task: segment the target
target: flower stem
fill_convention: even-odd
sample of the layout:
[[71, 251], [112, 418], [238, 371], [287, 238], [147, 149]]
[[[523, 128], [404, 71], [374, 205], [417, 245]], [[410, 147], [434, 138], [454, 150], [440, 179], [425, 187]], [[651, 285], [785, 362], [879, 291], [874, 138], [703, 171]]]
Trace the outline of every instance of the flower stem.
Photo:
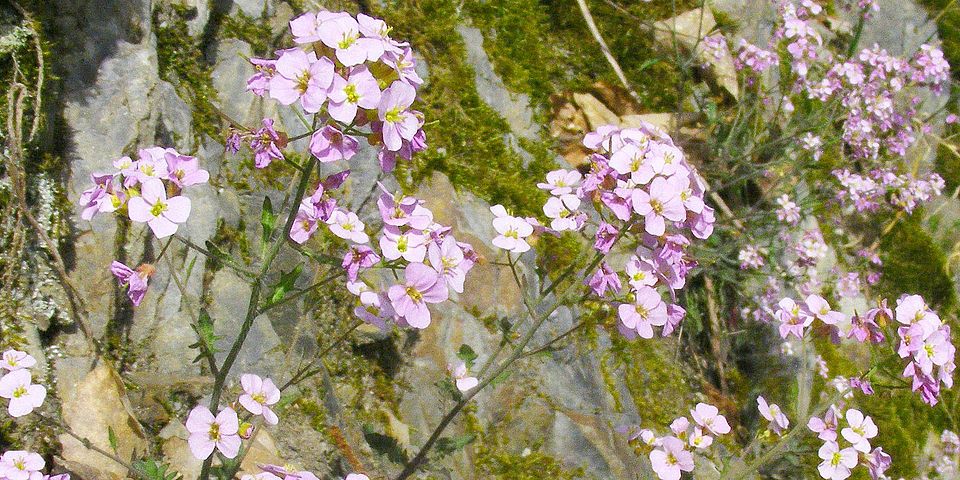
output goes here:
[[[268, 272], [282, 245], [286, 243], [295, 220], [295, 211], [291, 211], [288, 216], [286, 224], [282, 232], [273, 242], [269, 251], [265, 254], [259, 273], [252, 282], [250, 295], [246, 314], [238, 336], [234, 342], [227, 356], [217, 372], [209, 407], [211, 411], [217, 411], [227, 377], [259, 312], [259, 303], [265, 277]], [[300, 174], [300, 180], [294, 200], [291, 205], [294, 210], [298, 208], [301, 201], [304, 196], [312, 174], [317, 162], [312, 156], [307, 166]], [[201, 469], [199, 480], [208, 480], [213, 456], [209, 456], [204, 462]]]
[[[569, 291], [579, 284], [573, 283], [565, 287], [561, 296], [548, 308], [538, 316], [532, 317], [534, 321], [532, 326], [517, 343], [510, 356], [487, 376], [483, 378], [477, 386], [465, 394], [442, 419], [431, 435], [418, 452], [405, 466], [395, 480], [404, 480], [410, 477], [424, 462], [427, 456], [446, 428], [480, 391], [489, 385], [523, 356], [523, 352], [535, 334], [551, 315], [572, 296]], [[604, 257], [599, 251], [585, 271], [590, 271], [597, 266]], [[547, 294], [544, 294], [538, 306], [542, 305], [547, 298]], [[567, 271], [553, 283], [561, 281], [565, 278]], [[532, 308], [529, 313], [533, 313]]]

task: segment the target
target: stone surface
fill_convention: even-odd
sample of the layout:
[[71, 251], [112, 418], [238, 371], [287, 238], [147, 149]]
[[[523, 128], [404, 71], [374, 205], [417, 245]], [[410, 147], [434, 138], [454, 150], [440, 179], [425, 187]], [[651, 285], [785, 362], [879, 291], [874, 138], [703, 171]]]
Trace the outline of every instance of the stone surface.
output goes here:
[[[76, 373], [69, 375], [60, 375], [57, 394], [62, 400], [63, 417], [68, 427], [77, 435], [88, 440], [94, 445], [106, 451], [111, 451], [108, 431], [112, 430], [116, 436], [118, 457], [128, 459], [132, 453], [143, 454], [148, 446], [143, 430], [133, 413], [126, 394], [122, 379], [112, 368], [101, 362], [78, 381], [72, 383], [71, 378], [77, 378]], [[86, 447], [70, 435], [61, 434], [59, 440], [63, 447], [61, 454], [66, 466], [86, 478], [109, 479], [125, 479], [126, 468]], [[61, 373], [66, 369], [83, 370], [86, 363], [60, 361], [57, 366]]]

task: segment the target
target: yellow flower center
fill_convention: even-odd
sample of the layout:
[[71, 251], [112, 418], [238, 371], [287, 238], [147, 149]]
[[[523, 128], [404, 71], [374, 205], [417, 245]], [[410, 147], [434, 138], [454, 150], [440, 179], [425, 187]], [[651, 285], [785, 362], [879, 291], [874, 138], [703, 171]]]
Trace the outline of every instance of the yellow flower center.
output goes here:
[[209, 435], [209, 439], [214, 440], [220, 440], [220, 428], [219, 424], [215, 423], [211, 423], [208, 434]]
[[309, 71], [304, 70], [301, 74], [297, 79], [297, 84], [296, 88], [302, 96], [307, 91], [311, 77]]
[[402, 119], [401, 115], [401, 111], [399, 107], [394, 107], [394, 108], [386, 112], [385, 117], [385, 121], [392, 123], [399, 123]]
[[360, 98], [356, 85], [352, 84], [348, 84], [344, 89], [344, 94], [346, 95], [348, 103], [354, 103], [354, 104], [358, 102]]
[[27, 394], [27, 389], [23, 386], [19, 386], [13, 390], [13, 398], [19, 398]]
[[159, 216], [168, 209], [167, 204], [163, 202], [159, 201], [153, 205], [150, 211], [151, 215], [155, 217]]
[[415, 302], [418, 303], [422, 301], [423, 296], [421, 292], [416, 289], [412, 287], [407, 287], [406, 290], [407, 295]]

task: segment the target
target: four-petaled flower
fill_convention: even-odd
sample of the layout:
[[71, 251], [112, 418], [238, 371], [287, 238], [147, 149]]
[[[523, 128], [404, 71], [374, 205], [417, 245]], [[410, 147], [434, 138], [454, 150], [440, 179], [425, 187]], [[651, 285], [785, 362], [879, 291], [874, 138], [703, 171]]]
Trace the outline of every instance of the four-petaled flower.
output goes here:
[[207, 407], [197, 406], [190, 413], [186, 422], [186, 428], [190, 434], [188, 441], [191, 451], [197, 459], [203, 460], [209, 457], [216, 448], [227, 458], [235, 458], [239, 452], [241, 441], [239, 434], [239, 419], [236, 412], [228, 407], [223, 410], [215, 417]]
[[254, 415], [262, 415], [266, 423], [270, 425], [276, 425], [279, 420], [276, 414], [271, 410], [270, 405], [274, 405], [280, 400], [281, 396], [280, 390], [276, 386], [270, 378], [264, 379], [257, 375], [251, 374], [245, 374], [241, 376], [241, 385], [244, 392], [239, 398], [239, 403], [249, 412]]
[[32, 376], [29, 370], [23, 369], [19, 369], [6, 374], [0, 380], [0, 398], [5, 398], [9, 400], [8, 413], [14, 417], [21, 417], [30, 413], [35, 409], [41, 406], [46, 396], [47, 391], [44, 386], [36, 384], [32, 384]]
[[164, 185], [159, 179], [151, 179], [141, 183], [141, 195], [130, 199], [128, 203], [130, 220], [147, 223], [157, 238], [164, 238], [174, 234], [178, 229], [178, 224], [186, 222], [191, 210], [191, 200], [184, 196], [176, 196], [168, 198]]

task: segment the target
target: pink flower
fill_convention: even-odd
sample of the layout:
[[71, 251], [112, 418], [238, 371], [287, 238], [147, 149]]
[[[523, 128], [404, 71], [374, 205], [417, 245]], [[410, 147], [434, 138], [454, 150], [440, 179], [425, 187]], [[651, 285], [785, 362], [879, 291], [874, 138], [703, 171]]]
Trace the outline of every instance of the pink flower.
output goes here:
[[656, 236], [664, 235], [665, 229], [665, 220], [670, 220], [676, 222], [686, 219], [686, 212], [678, 191], [664, 178], [658, 177], [650, 184], [649, 193], [641, 189], [634, 189], [632, 199], [633, 208], [635, 212], [645, 216], [644, 228], [647, 233]]
[[167, 167], [166, 154], [170, 152], [177, 153], [172, 149], [165, 149], [161, 147], [151, 147], [139, 150], [139, 159], [132, 167], [137, 169], [133, 175], [138, 183], [142, 183], [151, 180], [159, 180], [168, 177]]
[[448, 287], [458, 293], [463, 293], [464, 283], [467, 271], [473, 266], [473, 262], [465, 258], [463, 250], [457, 242], [452, 236], [446, 236], [439, 244], [434, 242], [429, 245], [428, 252], [429, 259], [431, 266], [440, 271]]
[[295, 48], [284, 51], [276, 62], [276, 73], [270, 80], [270, 96], [284, 105], [290, 105], [299, 100], [304, 110], [308, 113], [318, 113], [327, 97], [327, 90], [332, 83], [334, 72], [334, 66], [332, 61], [325, 57], [318, 59], [314, 52], [307, 53], [299, 49]]
[[768, 404], [763, 396], [758, 396], [757, 400], [759, 413], [767, 420], [770, 422], [770, 427], [775, 433], [779, 434], [789, 426], [789, 420], [777, 404]]
[[318, 31], [320, 39], [325, 45], [335, 50], [336, 57], [343, 65], [348, 67], [361, 64], [368, 60], [377, 61], [384, 52], [382, 43], [374, 39], [361, 37], [360, 26], [352, 16], [344, 15], [329, 19], [320, 24]]
[[318, 130], [312, 135], [309, 147], [311, 153], [324, 163], [333, 162], [339, 160], [349, 160], [357, 153], [359, 146], [359, 142], [354, 138], [348, 135], [344, 135], [341, 131], [330, 125], [328, 125]]
[[262, 464], [257, 466], [264, 472], [260, 475], [266, 474], [271, 476], [256, 477], [257, 480], [272, 480], [276, 479], [281, 480], [320, 480], [314, 474], [308, 471], [302, 471], [294, 472], [288, 467], [282, 467], [277, 465], [267, 464]]
[[537, 183], [538, 188], [548, 190], [551, 195], [559, 196], [572, 193], [574, 189], [583, 177], [577, 170], [569, 170], [559, 169], [547, 173], [546, 178], [546, 183]]
[[845, 448], [841, 450], [837, 443], [828, 441], [818, 450], [818, 456], [823, 460], [818, 467], [818, 471], [822, 478], [830, 480], [844, 480], [851, 475], [851, 469], [857, 465], [858, 461], [857, 451], [852, 448]]
[[404, 140], [411, 141], [420, 129], [421, 122], [417, 115], [409, 109], [416, 97], [416, 91], [414, 87], [401, 81], [396, 81], [382, 93], [378, 109], [379, 119], [382, 123], [382, 133], [384, 144], [389, 151], [399, 151]]
[[131, 198], [128, 203], [130, 219], [136, 222], [143, 222], [147, 223], [157, 238], [164, 238], [174, 234], [178, 229], [178, 224], [186, 222], [191, 210], [191, 203], [189, 199], [183, 196], [175, 196], [168, 199], [163, 183], [158, 179], [152, 179], [141, 183], [141, 196]]
[[191, 451], [197, 459], [204, 460], [212, 454], [215, 448], [228, 458], [235, 458], [239, 452], [241, 441], [239, 434], [239, 420], [236, 412], [229, 407], [224, 409], [215, 418], [208, 408], [201, 406], [196, 406], [190, 413], [186, 422], [186, 428], [190, 434], [188, 441]]
[[619, 234], [619, 230], [611, 224], [601, 221], [595, 234], [595, 241], [593, 247], [602, 253], [608, 254]]
[[248, 59], [257, 73], [248, 78], [246, 89], [256, 95], [261, 97], [269, 90], [270, 80], [276, 72], [275, 64], [275, 60], [255, 58]]
[[870, 416], [864, 416], [858, 409], [848, 409], [845, 414], [845, 417], [849, 426], [841, 430], [841, 435], [852, 444], [854, 449], [867, 454], [870, 450], [869, 439], [875, 437], [879, 431]]
[[353, 245], [345, 255], [341, 265], [347, 272], [348, 281], [356, 281], [361, 268], [369, 268], [377, 263], [382, 259], [370, 247], [363, 245]]
[[30, 368], [36, 364], [36, 359], [27, 353], [20, 351], [11, 349], [4, 352], [2, 356], [2, 363], [0, 363], [0, 368], [10, 371], [13, 371]]
[[691, 411], [691, 415], [696, 423], [717, 435], [722, 435], [730, 432], [730, 427], [724, 416], [720, 415], [717, 407], [703, 403], [698, 403], [695, 408]]
[[[78, 203], [83, 209], [80, 217], [85, 220], [90, 220], [97, 214], [105, 211], [105, 208], [112, 206], [108, 196], [114, 189], [114, 174], [91, 174], [91, 180], [94, 185], [90, 188], [82, 192]], [[130, 157], [123, 157], [128, 160]], [[115, 208], [110, 210], [112, 212]]]
[[36, 480], [41, 478], [40, 470], [44, 468], [45, 462], [39, 454], [26, 451], [11, 450], [4, 453], [0, 458], [0, 477], [9, 480]]
[[328, 97], [330, 102], [328, 108], [331, 118], [346, 124], [352, 123], [357, 115], [358, 108], [369, 110], [376, 109], [379, 104], [381, 93], [377, 81], [365, 66], [360, 66], [352, 69], [347, 79], [335, 74]]
[[304, 199], [299, 208], [290, 232], [290, 239], [299, 244], [305, 243], [313, 234], [316, 230], [319, 219], [317, 209], [311, 199]]
[[865, 455], [865, 459], [869, 474], [873, 480], [877, 480], [883, 478], [888, 478], [883, 474], [892, 464], [891, 456], [883, 452], [881, 447], [877, 447], [870, 453]]
[[615, 293], [619, 293], [621, 289], [621, 283], [618, 274], [610, 268], [606, 262], [602, 262], [600, 266], [597, 270], [586, 282], [596, 294], [600, 296], [604, 296], [608, 289]]
[[384, 257], [389, 260], [394, 260], [402, 258], [410, 262], [418, 263], [423, 261], [427, 252], [427, 237], [412, 230], [404, 232], [402, 232], [396, 227], [388, 226], [384, 228], [384, 234], [380, 237], [379, 244]]
[[825, 413], [823, 418], [817, 417], [811, 417], [808, 422], [807, 427], [813, 432], [818, 434], [818, 438], [825, 441], [836, 441], [837, 437], [837, 419], [838, 413], [835, 406], [831, 405]]
[[803, 311], [799, 305], [789, 298], [784, 298], [778, 303], [779, 309], [774, 313], [781, 323], [779, 327], [780, 334], [785, 340], [791, 333], [798, 338], [803, 338], [805, 328], [812, 324], [814, 318]]
[[188, 186], [206, 183], [209, 178], [209, 174], [206, 170], [199, 168], [199, 161], [194, 157], [188, 156], [173, 152], [168, 151], [165, 155], [167, 166], [167, 178], [176, 185], [181, 188]]
[[777, 198], [776, 202], [780, 207], [776, 212], [778, 220], [787, 222], [792, 225], [798, 223], [800, 219], [800, 208], [792, 201], [788, 195], [785, 194]]
[[542, 208], [547, 217], [552, 219], [551, 224], [551, 228], [556, 231], [577, 230], [582, 226], [582, 219], [578, 221], [577, 209], [579, 208], [581, 202], [579, 198], [571, 194], [565, 194], [559, 197], [550, 197]]
[[530, 246], [524, 239], [533, 233], [533, 227], [524, 219], [508, 215], [502, 205], [496, 205], [490, 208], [496, 217], [493, 221], [494, 228], [499, 235], [492, 240], [493, 246], [516, 253], [522, 253], [529, 250]]
[[653, 337], [653, 331], [652, 326], [662, 326], [666, 324], [667, 318], [666, 306], [663, 302], [661, 296], [655, 289], [647, 287], [636, 290], [634, 304], [622, 304], [618, 307], [619, 317], [623, 325], [629, 329], [635, 329], [640, 337], [649, 339]]
[[628, 283], [634, 288], [639, 290], [643, 287], [647, 286], [651, 287], [657, 284], [658, 278], [655, 265], [648, 260], [633, 256], [626, 265], [625, 272], [628, 278]]
[[364, 231], [365, 226], [354, 212], [350, 212], [340, 209], [336, 209], [331, 215], [327, 222], [332, 233], [338, 237], [357, 243], [365, 243], [370, 239]]
[[111, 273], [118, 279], [120, 286], [127, 288], [127, 294], [134, 306], [139, 306], [148, 288], [148, 281], [150, 276], [154, 271], [154, 267], [147, 264], [141, 265], [136, 271], [118, 261], [113, 261], [111, 265]]
[[694, 465], [692, 454], [684, 449], [684, 443], [675, 437], [669, 436], [661, 439], [661, 443], [660, 447], [650, 452], [649, 456], [653, 470], [661, 480], [679, 480], [681, 476], [681, 471], [689, 472], [693, 471]]
[[695, 427], [693, 434], [689, 437], [689, 445], [695, 448], [701, 449], [705, 449], [712, 445], [713, 441], [713, 437], [704, 434], [702, 429], [699, 427]]
[[30, 371], [25, 369], [19, 369], [6, 374], [0, 380], [0, 398], [4, 398], [9, 399], [8, 412], [14, 418], [25, 416], [41, 406], [46, 396], [46, 389], [42, 385], [32, 384], [32, 379]]
[[239, 398], [239, 403], [249, 412], [254, 415], [262, 415], [266, 423], [270, 425], [276, 425], [278, 422], [278, 416], [268, 407], [277, 403], [281, 397], [280, 391], [270, 378], [264, 379], [256, 375], [250, 374], [245, 374], [241, 376], [241, 383], [244, 393]]
[[465, 392], [477, 386], [479, 382], [477, 378], [473, 377], [467, 375], [467, 368], [464, 362], [458, 362], [457, 364], [447, 367], [455, 381], [457, 389], [461, 392]]
[[421, 263], [410, 263], [405, 269], [405, 284], [392, 286], [388, 291], [388, 296], [397, 315], [404, 318], [407, 324], [415, 328], [422, 329], [429, 325], [431, 316], [426, 304], [442, 302], [449, 297], [446, 285], [437, 271]]
[[279, 134], [273, 126], [274, 122], [271, 118], [264, 118], [262, 121], [262, 127], [254, 133], [250, 145], [255, 155], [254, 162], [255, 167], [259, 169], [264, 168], [270, 164], [274, 160], [281, 160], [285, 158], [280, 147], [286, 144], [286, 139]]
[[393, 68], [398, 75], [400, 81], [415, 86], [420, 86], [423, 82], [416, 71], [416, 62], [412, 50], [409, 46], [405, 46], [401, 51], [386, 51], [381, 60], [387, 65]]
[[804, 305], [808, 314], [817, 318], [826, 324], [830, 325], [834, 325], [845, 320], [845, 316], [841, 313], [836, 311], [832, 311], [827, 301], [822, 297], [818, 295], [809, 295], [806, 299]]

